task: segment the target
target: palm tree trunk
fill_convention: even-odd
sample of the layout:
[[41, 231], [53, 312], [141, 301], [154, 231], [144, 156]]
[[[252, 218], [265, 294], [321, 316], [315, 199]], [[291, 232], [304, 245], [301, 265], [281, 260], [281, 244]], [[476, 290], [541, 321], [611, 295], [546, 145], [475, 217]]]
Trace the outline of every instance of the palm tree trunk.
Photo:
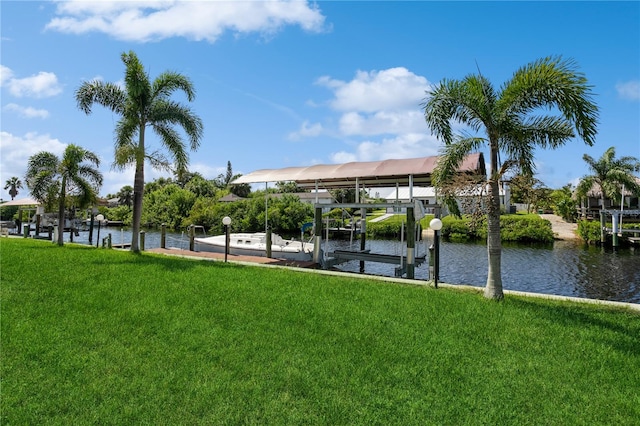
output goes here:
[[144, 126], [141, 124], [139, 134], [139, 141], [138, 152], [136, 155], [136, 167], [134, 179], [133, 201], [132, 224], [132, 234], [131, 251], [136, 253], [140, 251], [139, 242], [139, 237], [141, 226], [141, 217], [143, 205], [144, 185]]
[[63, 243], [64, 233], [64, 223], [65, 225], [64, 218], [65, 203], [66, 193], [66, 177], [62, 177], [61, 190], [59, 195], [58, 218], [58, 228], [57, 243], [59, 246], [63, 246], [64, 242]]
[[501, 274], [501, 248], [500, 225], [500, 204], [498, 180], [497, 147], [494, 150], [492, 146], [491, 163], [491, 173], [488, 193], [489, 203], [487, 216], [488, 230], [487, 244], [488, 252], [488, 275], [484, 295], [487, 299], [500, 300], [504, 297], [503, 292]]

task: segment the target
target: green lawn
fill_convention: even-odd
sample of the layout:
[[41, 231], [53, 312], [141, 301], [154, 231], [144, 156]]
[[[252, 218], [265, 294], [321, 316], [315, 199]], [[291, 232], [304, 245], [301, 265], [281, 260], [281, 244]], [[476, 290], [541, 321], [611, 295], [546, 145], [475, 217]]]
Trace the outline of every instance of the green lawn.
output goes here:
[[373, 280], [183, 259], [67, 245], [61, 248], [48, 242], [4, 238], [0, 240], [1, 317], [1, 425], [61, 424], [244, 424], [411, 425], [438, 424], [637, 425], [640, 418], [640, 314], [603, 307], [508, 296], [502, 304], [484, 300], [479, 293], [394, 284]]

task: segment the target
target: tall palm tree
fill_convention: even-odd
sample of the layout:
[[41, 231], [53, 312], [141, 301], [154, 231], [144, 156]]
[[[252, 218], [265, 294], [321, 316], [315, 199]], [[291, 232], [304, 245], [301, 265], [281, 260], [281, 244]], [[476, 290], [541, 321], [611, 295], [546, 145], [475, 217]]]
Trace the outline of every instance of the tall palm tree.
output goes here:
[[615, 147], [609, 147], [597, 161], [585, 153], [583, 159], [588, 165], [592, 174], [587, 176], [583, 177], [577, 187], [576, 191], [579, 197], [584, 197], [595, 186], [600, 187], [601, 203], [601, 208], [605, 209], [605, 198], [613, 199], [614, 196], [621, 193], [621, 187], [623, 186], [628, 190], [635, 194], [640, 194], [640, 186], [632, 173], [640, 171], [640, 162], [636, 157], [627, 156], [617, 159], [615, 157]]
[[17, 177], [14, 176], [7, 180], [4, 187], [5, 190], [9, 189], [9, 195], [11, 196], [11, 200], [15, 200], [13, 199], [19, 194], [18, 189], [22, 189], [23, 188], [21, 180]]
[[[575, 136], [574, 132], [588, 145], [593, 145], [597, 129], [598, 110], [591, 98], [591, 89], [582, 73], [577, 72], [575, 62], [557, 57], [548, 57], [531, 63], [517, 70], [512, 77], [497, 90], [492, 85], [482, 74], [470, 75], [461, 80], [444, 80], [427, 94], [424, 104], [425, 119], [434, 134], [444, 142], [441, 159], [434, 174], [434, 184], [441, 185], [453, 176], [466, 155], [485, 146], [489, 147], [491, 167], [488, 183], [489, 204], [487, 213], [488, 231], [488, 276], [484, 294], [487, 298], [499, 300], [503, 298], [501, 266], [500, 215], [498, 184], [501, 177], [508, 169], [516, 168], [523, 174], [534, 175], [534, 152], [536, 148], [557, 148]], [[469, 132], [453, 135], [452, 120], [468, 126]], [[501, 166], [498, 160], [502, 157], [506, 160]]]
[[58, 204], [58, 245], [63, 246], [64, 214], [67, 197], [71, 195], [75, 196], [80, 206], [85, 206], [96, 199], [99, 188], [102, 184], [103, 177], [99, 170], [100, 160], [95, 154], [76, 145], [71, 144], [67, 146], [61, 159], [52, 153], [43, 151], [34, 155], [29, 158], [26, 176], [27, 185], [34, 198], [45, 205], [54, 194], [57, 198]]
[[145, 131], [148, 126], [158, 135], [162, 146], [168, 151], [179, 174], [186, 170], [189, 158], [182, 136], [173, 127], [178, 124], [188, 136], [191, 150], [196, 150], [199, 146], [203, 131], [201, 119], [185, 106], [169, 98], [174, 91], [181, 90], [186, 94], [188, 101], [192, 101], [196, 95], [192, 82], [186, 77], [178, 73], [166, 71], [161, 74], [152, 82], [133, 51], [120, 55], [125, 67], [124, 89], [115, 83], [107, 83], [97, 80], [83, 83], [75, 93], [78, 109], [90, 115], [93, 103], [104, 106], [119, 115], [120, 119], [116, 126], [115, 156], [114, 167], [120, 170], [133, 165], [135, 169], [133, 192], [133, 218], [131, 251], [139, 252], [139, 235], [144, 193], [144, 168], [145, 160], [149, 161], [152, 167], [169, 169], [169, 163], [161, 153], [148, 151]]

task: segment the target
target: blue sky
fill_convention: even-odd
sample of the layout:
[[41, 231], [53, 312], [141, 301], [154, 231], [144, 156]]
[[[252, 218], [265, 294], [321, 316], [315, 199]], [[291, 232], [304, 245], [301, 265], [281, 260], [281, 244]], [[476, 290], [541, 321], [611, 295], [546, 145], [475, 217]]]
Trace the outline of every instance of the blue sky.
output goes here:
[[[428, 131], [420, 105], [428, 88], [445, 78], [461, 78], [479, 70], [498, 87], [518, 68], [541, 57], [558, 55], [575, 60], [593, 88], [600, 115], [597, 143], [591, 148], [578, 139], [558, 150], [536, 152], [537, 178], [553, 189], [574, 182], [588, 172], [582, 154], [596, 158], [613, 145], [618, 156], [640, 156], [640, 2], [336, 2], [287, 2], [279, 0], [246, 2], [220, 1], [180, 2], [79, 2], [2, 1], [0, 5], [1, 25], [1, 129], [0, 182], [15, 176], [23, 178], [29, 156], [43, 150], [61, 154], [67, 144], [78, 144], [100, 155], [105, 181], [100, 194], [115, 193], [124, 185], [133, 185], [133, 170], [113, 172], [113, 130], [118, 118], [98, 105], [88, 117], [75, 107], [74, 92], [82, 82], [98, 78], [111, 82], [123, 82], [122, 52], [134, 50], [152, 78], [169, 69], [191, 77], [198, 95], [190, 105], [205, 123], [201, 149], [191, 154], [190, 169], [212, 179], [225, 171], [229, 160], [235, 173], [247, 173], [260, 169], [436, 155], [441, 145]], [[146, 181], [169, 175], [147, 168]], [[151, 148], [160, 146], [152, 138]], [[181, 94], [175, 100], [187, 101]]]

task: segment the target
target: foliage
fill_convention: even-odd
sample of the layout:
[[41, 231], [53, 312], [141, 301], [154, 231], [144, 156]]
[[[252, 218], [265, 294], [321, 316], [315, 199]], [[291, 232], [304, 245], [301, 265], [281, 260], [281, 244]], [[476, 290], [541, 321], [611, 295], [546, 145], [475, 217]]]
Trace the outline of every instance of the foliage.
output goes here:
[[[58, 207], [58, 245], [63, 245], [63, 237], [66, 202], [72, 202], [75, 207], [84, 208], [97, 199], [97, 195], [103, 179], [102, 175], [98, 169], [100, 162], [99, 158], [94, 153], [76, 145], [71, 144], [66, 147], [61, 159], [52, 153], [43, 151], [34, 155], [29, 158], [26, 175], [27, 186], [35, 199], [46, 205], [50, 205], [57, 201]], [[75, 211], [74, 207], [70, 211], [70, 217]]]
[[636, 157], [627, 156], [617, 159], [615, 157], [615, 147], [609, 147], [598, 160], [594, 160], [591, 156], [584, 154], [583, 159], [588, 165], [592, 174], [582, 178], [577, 187], [576, 192], [580, 198], [585, 198], [594, 186], [601, 191], [602, 208], [605, 208], [604, 199], [621, 200], [621, 194], [623, 184], [627, 190], [639, 197], [640, 197], [640, 185], [632, 173], [640, 171], [640, 162]]
[[551, 199], [553, 203], [553, 209], [555, 214], [561, 217], [568, 222], [575, 222], [578, 215], [577, 209], [578, 205], [577, 202], [573, 196], [573, 188], [571, 184], [568, 184], [561, 188], [562, 189], [554, 190], [551, 194]]
[[[551, 224], [548, 220], [543, 219], [536, 215], [503, 215], [500, 219], [500, 231], [501, 241], [506, 242], [553, 242], [554, 237]], [[456, 242], [487, 240], [488, 234], [486, 220], [480, 222], [476, 222], [466, 217], [458, 219], [451, 216], [448, 216], [443, 219], [443, 227], [440, 233], [444, 239]]]
[[9, 191], [9, 195], [11, 196], [11, 200], [15, 200], [13, 199], [19, 194], [18, 190], [23, 188], [22, 182], [19, 178], [14, 176], [7, 180], [5, 183], [4, 189]]
[[551, 196], [552, 191], [544, 186], [543, 182], [533, 176], [519, 174], [512, 177], [510, 182], [512, 199], [514, 202], [528, 204], [527, 213], [541, 209], [546, 211], [550, 209], [552, 201]]
[[[574, 62], [557, 57], [548, 57], [529, 64], [516, 71], [511, 79], [497, 89], [482, 74], [470, 75], [461, 80], [444, 80], [430, 91], [424, 105], [425, 119], [433, 134], [445, 143], [441, 157], [434, 172], [434, 183], [438, 187], [447, 182], [457, 173], [467, 155], [485, 146], [489, 147], [491, 168], [488, 181], [488, 195], [489, 199], [487, 215], [488, 232], [487, 247], [489, 261], [485, 294], [487, 298], [498, 300], [503, 298], [501, 268], [500, 211], [498, 183], [507, 171], [514, 170], [526, 176], [533, 176], [535, 167], [534, 154], [536, 148], [558, 148], [577, 135], [589, 145], [593, 145], [597, 129], [598, 109], [591, 99], [591, 89], [585, 77], [577, 71]], [[455, 122], [467, 126], [461, 134], [453, 134]]]
[[109, 220], [112, 221], [121, 221], [124, 226], [131, 226], [132, 220], [132, 210], [130, 206], [124, 205], [120, 205], [120, 206], [109, 208], [104, 212], [101, 213]]
[[132, 207], [133, 187], [129, 185], [124, 185], [116, 195], [119, 204], [122, 205], [129, 207]]
[[4, 206], [0, 205], [0, 220], [13, 220], [16, 215], [18, 211], [19, 207], [20, 206]]
[[639, 417], [640, 357], [638, 351], [639, 313], [605, 306], [510, 296], [500, 305], [486, 302], [474, 292], [393, 284], [365, 277], [304, 273], [283, 268], [263, 268], [219, 262], [206, 262], [69, 245], [63, 249], [42, 241], [11, 239], [2, 241], [1, 332], [2, 424], [245, 424], [418, 425], [441, 424], [598, 424], [635, 425]]
[[196, 199], [195, 194], [190, 191], [181, 188], [176, 184], [170, 184], [164, 186], [157, 190], [145, 194], [143, 214], [142, 222], [150, 226], [157, 227], [164, 223], [169, 229], [178, 230], [189, 225], [183, 222], [183, 218], [188, 217]]
[[599, 221], [593, 221], [579, 220], [578, 223], [578, 227], [577, 231], [579, 236], [587, 243], [594, 243], [600, 241], [601, 237], [601, 226]]
[[91, 114], [92, 106], [96, 103], [105, 107], [121, 117], [116, 124], [115, 153], [114, 167], [121, 169], [131, 166], [135, 167], [132, 222], [133, 228], [131, 250], [135, 252], [139, 251], [138, 237], [142, 216], [144, 189], [144, 165], [147, 160], [154, 168], [169, 169], [169, 162], [160, 151], [150, 151], [146, 138], [146, 128], [150, 127], [158, 136], [161, 144], [170, 154], [176, 175], [181, 178], [186, 171], [189, 160], [187, 148], [180, 133], [175, 130], [174, 126], [179, 125], [189, 139], [189, 149], [196, 150], [199, 146], [203, 131], [202, 120], [186, 106], [172, 100], [171, 95], [178, 90], [185, 94], [189, 103], [195, 99], [195, 92], [192, 82], [186, 77], [178, 73], [167, 71], [162, 73], [152, 81], [134, 51], [120, 55], [125, 66], [124, 87], [114, 83], [106, 83], [99, 79], [83, 83], [75, 94], [78, 108], [87, 114]]
[[275, 184], [276, 188], [279, 193], [294, 193], [305, 192], [307, 191], [297, 185], [296, 182], [290, 181], [280, 181]]

